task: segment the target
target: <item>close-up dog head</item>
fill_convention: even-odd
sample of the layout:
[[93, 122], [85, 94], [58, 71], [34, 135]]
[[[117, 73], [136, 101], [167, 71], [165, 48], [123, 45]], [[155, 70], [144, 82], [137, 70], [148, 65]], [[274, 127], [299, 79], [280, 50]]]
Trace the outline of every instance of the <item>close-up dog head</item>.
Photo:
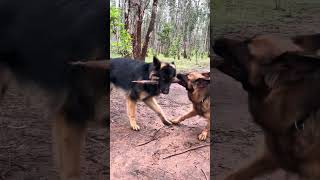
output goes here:
[[179, 84], [186, 88], [187, 91], [191, 92], [196, 91], [200, 91], [206, 88], [210, 85], [210, 73], [208, 72], [203, 73], [195, 72], [189, 72], [191, 73], [181, 74], [177, 74], [177, 78], [179, 79]]
[[156, 76], [158, 81], [158, 85], [161, 93], [166, 94], [170, 93], [169, 92], [170, 86], [174, 79], [175, 79], [176, 73], [176, 67], [173, 61], [172, 63], [161, 62], [158, 58], [154, 57], [153, 62], [154, 70], [152, 73], [152, 75]]
[[[301, 52], [307, 52], [309, 53], [320, 48], [312, 46], [312, 44], [316, 45], [317, 44], [312, 42], [312, 36], [308, 36], [308, 42], [303, 41], [304, 36], [302, 36], [291, 38], [278, 37], [271, 35], [262, 35], [245, 40], [240, 40], [221, 38], [214, 41], [213, 48], [214, 52], [219, 56], [223, 58], [222, 62], [217, 64], [216, 68], [228, 75], [241, 82], [245, 90], [250, 91], [250, 89], [257, 89], [265, 87], [270, 88], [282, 80], [295, 80], [301, 78], [301, 74], [313, 67], [311, 62], [317, 62], [309, 59], [318, 59], [317, 58], [302, 54]], [[316, 37], [314, 40], [317, 41]]]

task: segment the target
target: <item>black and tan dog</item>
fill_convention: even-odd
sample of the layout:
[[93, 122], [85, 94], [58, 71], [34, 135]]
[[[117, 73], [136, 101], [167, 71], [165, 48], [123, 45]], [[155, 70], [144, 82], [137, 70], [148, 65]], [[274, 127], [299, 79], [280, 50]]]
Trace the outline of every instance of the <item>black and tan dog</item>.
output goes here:
[[209, 92], [210, 80], [210, 73], [206, 73], [190, 72], [191, 73], [183, 74], [178, 74], [177, 77], [179, 80], [179, 84], [186, 88], [188, 95], [189, 100], [192, 102], [193, 106], [191, 110], [186, 114], [170, 122], [174, 123], [172, 124], [177, 124], [187, 119], [195, 116], [198, 115], [206, 119], [207, 121], [207, 125], [205, 129], [199, 134], [198, 139], [201, 140], [206, 140], [210, 131], [210, 96]]
[[224, 59], [217, 66], [217, 68], [240, 82], [248, 93], [249, 103], [249, 109], [255, 122], [263, 129], [265, 137], [265, 145], [264, 152], [253, 162], [232, 174], [226, 179], [231, 180], [240, 180], [251, 179], [276, 170], [281, 168], [287, 171], [295, 173], [304, 178], [313, 180], [320, 179], [320, 95], [320, 56], [316, 56], [320, 48], [320, 34], [314, 35], [300, 36], [289, 38], [267, 35], [258, 36], [243, 41], [223, 38], [216, 40], [213, 44], [213, 48], [215, 53]]
[[[138, 101], [142, 101], [150, 108], [155, 111], [165, 125], [170, 125], [171, 123], [166, 117], [161, 108], [156, 101], [154, 97], [161, 94], [159, 93], [168, 94], [171, 83], [175, 80], [176, 73], [176, 69], [174, 63], [167, 63], [159, 61], [155, 56], [152, 63], [146, 63], [142, 61], [129, 59], [118, 58], [110, 60], [110, 80], [113, 85], [122, 89], [126, 92], [127, 108], [127, 112], [130, 123], [131, 128], [134, 130], [139, 130], [140, 128], [136, 122], [136, 107]], [[157, 82], [153, 84], [137, 83], [132, 81], [138, 81], [141, 80], [152, 80]]]
[[[108, 32], [106, 32], [105, 24], [107, 20], [107, 6], [105, 0], [75, 0], [71, 1], [63, 0], [59, 1], [45, 0], [23, 1], [1, 0], [0, 5], [0, 18], [1, 22], [0, 33], [0, 83], [1, 97], [3, 97], [12, 82], [16, 82], [25, 93], [31, 92], [33, 98], [40, 98], [43, 103], [42, 109], [48, 116], [46, 120], [52, 121], [54, 128], [54, 138], [56, 145], [56, 153], [61, 179], [66, 180], [80, 180], [80, 153], [88, 124], [96, 122], [107, 124], [109, 118], [108, 109], [109, 88], [107, 59], [106, 44]], [[78, 60], [98, 60], [102, 61], [82, 62], [71, 63]]]

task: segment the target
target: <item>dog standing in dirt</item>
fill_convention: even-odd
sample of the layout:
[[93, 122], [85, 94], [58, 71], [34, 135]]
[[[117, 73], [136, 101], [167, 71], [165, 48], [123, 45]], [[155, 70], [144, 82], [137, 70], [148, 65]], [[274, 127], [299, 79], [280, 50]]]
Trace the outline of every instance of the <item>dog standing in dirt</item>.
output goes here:
[[213, 49], [216, 54], [224, 59], [219, 63], [215, 63], [217, 69], [239, 81], [248, 93], [248, 99], [249, 109], [255, 122], [264, 130], [265, 142], [264, 153], [257, 157], [255, 161], [237, 171], [226, 178], [228, 180], [241, 180], [252, 179], [267, 173], [270, 173], [280, 168], [290, 172], [295, 173], [304, 178], [313, 180], [320, 179], [320, 98], [319, 94], [320, 90], [320, 57], [315, 55], [319, 52], [320, 46], [320, 34], [301, 36], [288, 38], [271, 35], [266, 35], [258, 36], [243, 41], [223, 38], [217, 39], [213, 44]]
[[193, 106], [191, 110], [186, 114], [172, 121], [170, 121], [174, 124], [178, 124], [183, 121], [187, 119], [195, 116], [198, 115], [206, 119], [207, 121], [207, 125], [206, 127], [198, 137], [198, 139], [203, 141], [206, 140], [210, 131], [210, 96], [209, 92], [210, 80], [210, 73], [206, 73], [190, 72], [191, 73], [183, 74], [178, 74], [177, 77], [179, 80], [179, 84], [186, 88], [188, 95], [189, 100], [192, 102]]
[[[106, 124], [109, 119], [108, 108], [109, 91], [108, 74], [106, 43], [108, 31], [104, 28], [108, 18], [106, 14], [109, 10], [104, 0], [88, 0], [61, 1], [45, 0], [23, 1], [1, 0], [0, 5], [1, 22], [0, 33], [0, 83], [1, 97], [3, 97], [12, 82], [16, 82], [25, 93], [31, 92], [33, 97], [41, 99], [46, 104], [42, 107], [48, 116], [46, 120], [52, 121], [54, 128], [53, 134], [56, 145], [56, 158], [61, 179], [66, 180], [80, 180], [80, 152], [85, 137], [88, 124], [98, 122]], [[79, 60], [101, 60], [99, 61], [71, 63]]]
[[[160, 107], [154, 97], [157, 96], [161, 93], [168, 94], [171, 83], [175, 80], [176, 72], [176, 68], [174, 63], [167, 63], [159, 61], [155, 56], [152, 63], [146, 63], [142, 61], [129, 59], [118, 58], [110, 60], [110, 82], [115, 86], [120, 88], [126, 92], [127, 110], [128, 117], [130, 122], [130, 125], [133, 130], [140, 130], [140, 128], [136, 122], [136, 107], [138, 101], [142, 101], [159, 116], [162, 121], [165, 125], [171, 125], [172, 123], [168, 120]], [[152, 83], [138, 83], [132, 81], [138, 81], [141, 80], [146, 80]]]

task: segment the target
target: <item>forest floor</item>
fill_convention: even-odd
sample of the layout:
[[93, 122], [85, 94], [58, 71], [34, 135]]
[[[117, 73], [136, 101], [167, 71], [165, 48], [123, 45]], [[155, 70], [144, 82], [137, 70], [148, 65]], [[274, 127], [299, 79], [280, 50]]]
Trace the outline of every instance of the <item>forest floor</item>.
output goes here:
[[[111, 105], [110, 109], [111, 117], [111, 128], [110, 143], [111, 157], [110, 166], [111, 179], [128, 179], [133, 180], [152, 179], [175, 180], [205, 180], [210, 178], [210, 171], [210, 140], [202, 142], [197, 139], [198, 134], [202, 131], [207, 122], [202, 118], [198, 117], [191, 118], [183, 122], [178, 126], [164, 126], [157, 115], [143, 103], [138, 103], [137, 114], [137, 122], [141, 129], [140, 131], [134, 131], [130, 129], [129, 122], [126, 113], [126, 107], [125, 96], [121, 90], [115, 89], [111, 94]], [[188, 99], [186, 89], [177, 84], [172, 84], [168, 95], [161, 95], [156, 98], [159, 104], [169, 119], [175, 118], [184, 114], [191, 108], [191, 104]], [[182, 154], [167, 158], [166, 157], [198, 146], [204, 146], [204, 147]], [[210, 70], [203, 68], [195, 70], [201, 72]]]
[[[261, 149], [263, 134], [262, 130], [258, 126], [254, 124], [248, 111], [247, 100], [247, 95], [239, 83], [214, 69], [211, 69], [214, 79], [212, 87], [213, 87], [212, 99], [213, 105], [214, 136], [213, 139], [213, 165], [211, 174], [215, 180], [221, 180], [228, 174], [246, 164], [253, 159]], [[319, 33], [320, 21], [320, 5], [306, 8], [303, 6], [300, 7], [300, 14], [293, 17], [284, 17], [283, 19], [279, 18], [279, 22], [272, 23], [270, 22], [261, 22], [254, 25], [245, 25], [241, 27], [234, 26], [232, 29], [232, 24], [229, 24], [229, 31], [216, 31], [217, 36], [225, 34], [224, 35], [234, 38], [241, 38], [250, 37], [257, 34], [273, 33], [285, 36], [291, 36], [303, 34]], [[288, 178], [287, 174], [282, 171], [278, 171], [274, 173], [258, 179], [261, 180], [287, 179]], [[294, 175], [289, 175], [289, 179], [298, 179]]]
[[[0, 180], [57, 180], [59, 178], [53, 156], [53, 142], [51, 137], [52, 121], [46, 120], [46, 112], [43, 108], [42, 99], [36, 100], [38, 101], [28, 104], [28, 98], [23, 90], [13, 85], [9, 90], [1, 104], [0, 109]], [[107, 178], [107, 173], [109, 172], [107, 159], [108, 151], [106, 143], [108, 133], [106, 128], [89, 129], [86, 139], [86, 143], [82, 153], [82, 159], [81, 167], [82, 179], [103, 180]]]

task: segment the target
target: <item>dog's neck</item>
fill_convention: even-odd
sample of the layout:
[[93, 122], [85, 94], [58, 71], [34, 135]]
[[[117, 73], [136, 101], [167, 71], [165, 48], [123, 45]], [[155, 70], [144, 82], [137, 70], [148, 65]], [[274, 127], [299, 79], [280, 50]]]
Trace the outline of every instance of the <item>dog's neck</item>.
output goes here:
[[202, 103], [207, 99], [211, 96], [210, 95], [207, 89], [208, 88], [202, 88], [204, 89], [199, 89], [193, 90], [191, 93], [189, 90], [189, 97], [190, 101], [197, 103]]

